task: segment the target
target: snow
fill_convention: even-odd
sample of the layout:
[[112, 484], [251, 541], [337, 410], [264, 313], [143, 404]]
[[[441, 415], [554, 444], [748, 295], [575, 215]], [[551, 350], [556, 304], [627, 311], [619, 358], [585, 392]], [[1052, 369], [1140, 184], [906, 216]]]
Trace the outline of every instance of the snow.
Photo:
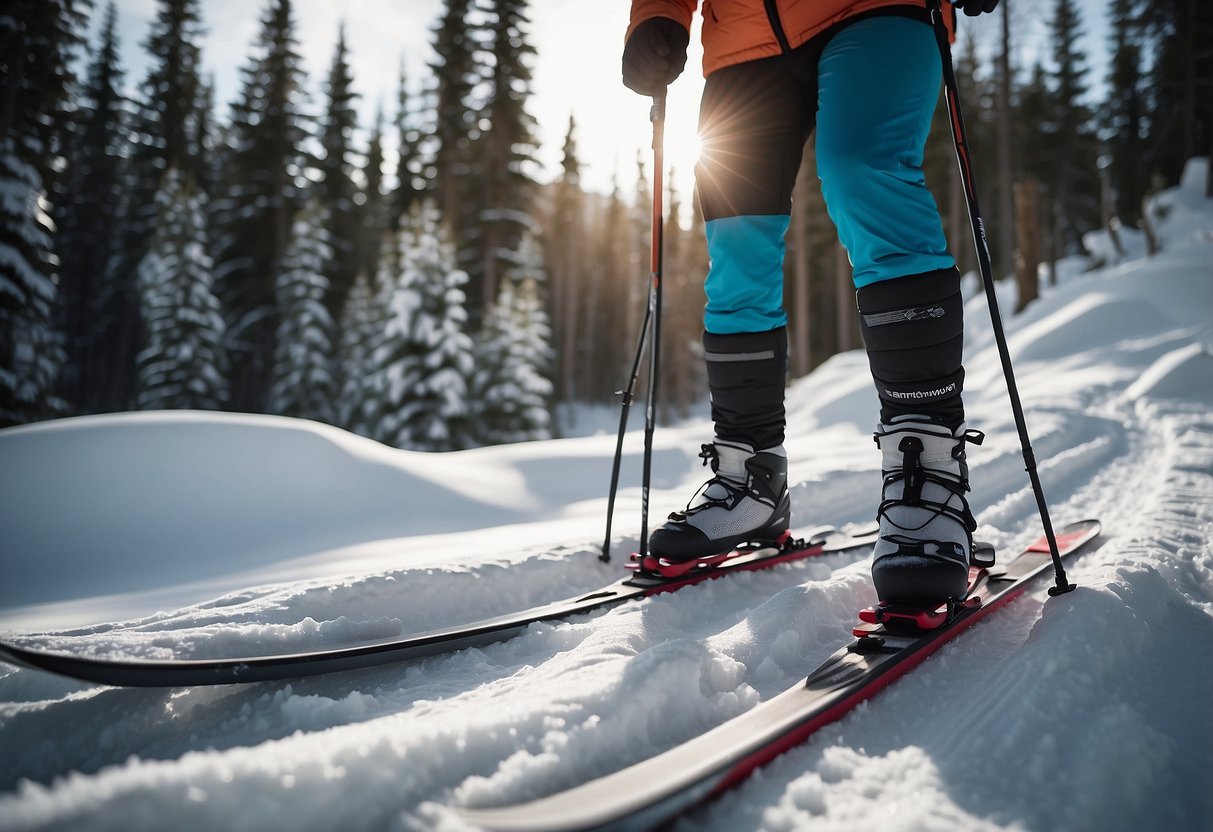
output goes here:
[[[673, 826], [678, 830], [1206, 830], [1213, 827], [1213, 201], [1203, 199], [1204, 164], [1191, 164], [1183, 187], [1155, 198], [1163, 250], [1085, 273], [1071, 261], [1023, 314], [1010, 316], [1013, 288], [998, 287], [1039, 466], [1056, 524], [1095, 515], [1104, 520], [1104, 544], [1069, 567], [1076, 592], [1049, 599], [1044, 582], [864, 705]], [[450, 807], [498, 805], [544, 794], [619, 769], [714, 727], [786, 689], [846, 641], [856, 608], [873, 601], [864, 557], [842, 554], [704, 584], [564, 622], [538, 624], [501, 644], [356, 672], [258, 685], [168, 690], [109, 689], [0, 666], [0, 829], [462, 830]], [[24, 642], [105, 655], [205, 657], [319, 648], [454, 624], [596, 589], [622, 571], [597, 560], [614, 439], [611, 419], [579, 418], [589, 436], [438, 454], [398, 451], [310, 421], [179, 411], [78, 418], [0, 431], [0, 564], [0, 631]], [[871, 441], [876, 405], [861, 352], [838, 355], [788, 391], [793, 510], [802, 527], [865, 522], [875, 512], [879, 457]], [[967, 281], [968, 424], [988, 437], [969, 453], [980, 536], [1009, 552], [1032, 540], [1040, 530], [980, 292]], [[696, 455], [710, 428], [703, 418], [657, 431], [652, 516], [677, 507], [704, 476]], [[634, 408], [613, 547], [617, 556], [636, 544], [642, 407]]]

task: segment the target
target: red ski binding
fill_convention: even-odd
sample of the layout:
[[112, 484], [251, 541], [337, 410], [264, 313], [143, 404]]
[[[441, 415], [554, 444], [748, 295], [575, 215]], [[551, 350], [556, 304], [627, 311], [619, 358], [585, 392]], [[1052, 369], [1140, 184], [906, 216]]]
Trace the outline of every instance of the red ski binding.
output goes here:
[[775, 542], [745, 544], [729, 552], [686, 561], [670, 561], [647, 554], [642, 558], [634, 552], [625, 567], [635, 572], [654, 574], [666, 578], [677, 578], [716, 567], [734, 558], [754, 551], [758, 549], [776, 548], [782, 551], [792, 542], [792, 534], [787, 530]]
[[960, 611], [979, 607], [982, 599], [973, 593], [989, 576], [985, 567], [970, 567], [969, 588], [964, 600], [950, 599], [933, 608], [882, 602], [873, 607], [864, 608], [859, 613], [861, 624], [853, 629], [853, 635], [860, 638], [871, 636], [875, 625], [882, 625], [893, 632], [923, 632], [939, 629], [952, 621]]

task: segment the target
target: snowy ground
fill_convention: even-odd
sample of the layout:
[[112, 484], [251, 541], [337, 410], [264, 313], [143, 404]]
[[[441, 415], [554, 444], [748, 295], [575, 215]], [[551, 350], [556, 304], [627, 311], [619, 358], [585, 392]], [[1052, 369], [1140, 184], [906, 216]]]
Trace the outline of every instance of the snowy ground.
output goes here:
[[[1040, 468], [1056, 521], [1102, 517], [1106, 543], [1071, 566], [1077, 592], [1049, 600], [1043, 584], [883, 693], [674, 827], [680, 830], [1073, 830], [1213, 830], [1213, 204], [1200, 196], [1204, 167], [1190, 167], [1186, 188], [1162, 195], [1164, 252], [1085, 274], [1068, 262], [1061, 284], [1007, 324]], [[862, 557], [840, 555], [713, 582], [562, 623], [535, 625], [508, 643], [380, 668], [282, 683], [171, 690], [108, 689], [0, 666], [0, 829], [418, 830], [460, 828], [447, 806], [514, 803], [614, 770], [705, 731], [785, 689], [847, 640], [855, 609], [874, 600]], [[210, 657], [311, 649], [478, 619], [601, 586], [621, 572], [596, 560], [614, 437], [603, 435], [442, 455], [395, 452], [335, 430], [283, 419], [179, 413], [76, 419], [0, 432], [0, 633], [58, 649], [153, 657]], [[870, 437], [876, 407], [861, 352], [838, 356], [789, 391], [794, 517], [804, 526], [865, 522], [875, 510], [878, 457]], [[969, 425], [987, 432], [986, 445], [971, 449], [973, 504], [985, 538], [1011, 551], [1039, 531], [984, 306], [977, 292], [968, 307]], [[655, 514], [677, 507], [702, 475], [695, 454], [709, 427], [702, 420], [658, 433]], [[631, 434], [615, 551], [634, 547], [640, 432]]]

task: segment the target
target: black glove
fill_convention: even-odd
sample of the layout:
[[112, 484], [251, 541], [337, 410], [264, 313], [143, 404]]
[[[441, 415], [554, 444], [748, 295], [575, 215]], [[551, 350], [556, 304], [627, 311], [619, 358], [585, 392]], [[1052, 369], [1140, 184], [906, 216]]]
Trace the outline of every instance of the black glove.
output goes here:
[[982, 13], [988, 13], [993, 11], [996, 7], [999, 0], [952, 0], [953, 4], [956, 9], [961, 10], [968, 16], [976, 16]]
[[630, 89], [643, 95], [656, 95], [678, 77], [685, 67], [689, 37], [689, 31], [671, 18], [655, 17], [645, 20], [637, 26], [625, 44], [622, 60], [623, 83]]

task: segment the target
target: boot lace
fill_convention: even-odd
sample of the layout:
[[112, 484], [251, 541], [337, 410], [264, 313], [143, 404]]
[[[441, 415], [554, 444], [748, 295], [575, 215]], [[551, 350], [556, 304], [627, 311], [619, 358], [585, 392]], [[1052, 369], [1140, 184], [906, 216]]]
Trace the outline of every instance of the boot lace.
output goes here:
[[[964, 446], [967, 441], [979, 445], [984, 437], [977, 431], [968, 431], [959, 437], [953, 456], [961, 461], [961, 476], [959, 480], [943, 475], [923, 466], [920, 459], [924, 445], [918, 437], [909, 436], [902, 439], [897, 448], [902, 454], [902, 465], [900, 469], [884, 475], [884, 489], [898, 482], [904, 483], [901, 497], [882, 500], [877, 511], [877, 520], [886, 518], [889, 510], [896, 506], [909, 505], [927, 509], [932, 512], [920, 526], [912, 528], [899, 525], [889, 518], [890, 523], [907, 531], [917, 531], [924, 528], [939, 516], [947, 516], [957, 521], [968, 531], [970, 538], [978, 526], [964, 495], [970, 490], [964, 458]], [[942, 501], [930, 500], [922, 497], [922, 488], [927, 483], [933, 483], [944, 488], [950, 495]], [[951, 504], [953, 496], [959, 498], [960, 508]]]
[[[723, 477], [717, 474], [703, 484], [694, 494], [684, 510], [670, 513], [668, 520], [675, 522], [683, 522], [691, 515], [710, 508], [721, 507], [731, 510], [748, 491], [746, 487], [729, 478]], [[703, 466], [710, 467], [714, 474], [719, 470], [719, 452], [713, 443], [702, 444], [699, 456]], [[721, 490], [712, 492], [714, 486]]]

